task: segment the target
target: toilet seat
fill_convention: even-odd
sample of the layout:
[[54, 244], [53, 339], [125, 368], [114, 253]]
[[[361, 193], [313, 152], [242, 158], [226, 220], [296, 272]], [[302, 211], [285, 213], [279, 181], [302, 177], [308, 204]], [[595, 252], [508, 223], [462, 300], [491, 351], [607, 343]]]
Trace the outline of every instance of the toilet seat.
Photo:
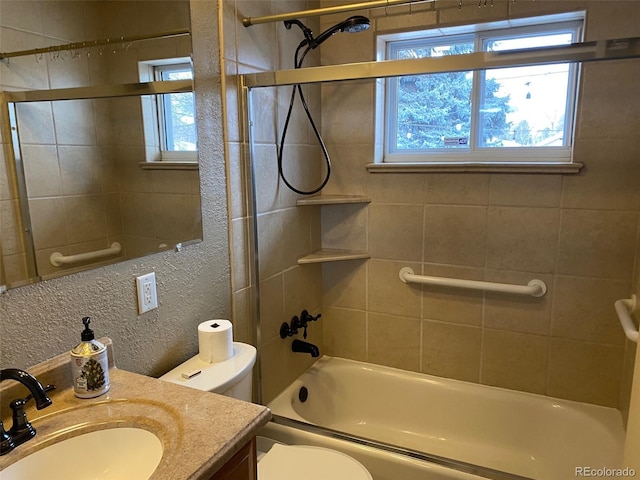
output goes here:
[[342, 480], [374, 480], [366, 468], [356, 460], [349, 456], [340, 452], [320, 447], [295, 445], [285, 445], [276, 443], [261, 459], [258, 463], [258, 480]]

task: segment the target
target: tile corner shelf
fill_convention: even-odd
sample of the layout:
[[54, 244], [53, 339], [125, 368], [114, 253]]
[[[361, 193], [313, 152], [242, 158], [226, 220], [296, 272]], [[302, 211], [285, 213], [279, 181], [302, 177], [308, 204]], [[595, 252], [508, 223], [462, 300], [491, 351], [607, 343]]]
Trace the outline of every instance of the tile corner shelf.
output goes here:
[[322, 205], [345, 204], [366, 203], [370, 203], [370, 198], [360, 195], [318, 195], [299, 199], [295, 202], [298, 206], [313, 205]]
[[333, 249], [320, 249], [320, 250], [313, 252], [298, 259], [297, 263], [301, 265], [306, 264], [320, 263], [351, 260], [360, 259], [366, 259], [370, 258], [370, 254], [366, 252], [349, 250]]
[[[331, 262], [364, 259], [370, 258], [369, 252], [350, 250], [321, 248], [309, 254], [301, 257], [296, 261], [299, 265]], [[296, 203], [297, 206], [317, 205], [322, 206], [355, 204], [367, 204], [371, 202], [371, 199], [362, 195], [324, 195], [322, 194], [298, 199]]]

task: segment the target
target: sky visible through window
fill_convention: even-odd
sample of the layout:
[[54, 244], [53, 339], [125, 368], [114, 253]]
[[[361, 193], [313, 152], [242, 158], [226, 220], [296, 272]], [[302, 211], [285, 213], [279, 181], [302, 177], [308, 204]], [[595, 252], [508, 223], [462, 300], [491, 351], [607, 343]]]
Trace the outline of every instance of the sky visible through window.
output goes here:
[[[573, 70], [569, 63], [491, 69], [474, 72], [453, 72], [400, 77], [390, 83], [390, 111], [392, 115], [389, 125], [390, 154], [408, 153], [517, 147], [553, 147], [566, 148], [570, 142]], [[495, 31], [485, 35], [468, 34], [448, 37], [418, 39], [391, 43], [390, 56], [397, 59], [436, 57], [472, 53], [475, 49], [490, 52], [569, 45], [574, 40], [575, 28], [551, 28], [546, 31]]]
[[[563, 146], [569, 75], [569, 64], [558, 64], [497, 69], [486, 71], [486, 79], [494, 79], [500, 85], [494, 96], [509, 98], [506, 119], [512, 126], [513, 138], [501, 138], [502, 146]], [[572, 33], [563, 33], [550, 35], [521, 38], [490, 40], [486, 42], [485, 51], [500, 51], [571, 44]], [[528, 135], [523, 131], [528, 129]]]
[[[166, 148], [170, 151], [197, 151], [197, 138], [195, 120], [194, 94], [190, 92], [189, 93], [179, 93], [167, 94], [164, 99], [165, 105], [165, 122]], [[192, 70], [190, 68], [182, 70], [168, 70], [162, 72], [162, 80], [174, 81], [178, 80], [193, 79]]]

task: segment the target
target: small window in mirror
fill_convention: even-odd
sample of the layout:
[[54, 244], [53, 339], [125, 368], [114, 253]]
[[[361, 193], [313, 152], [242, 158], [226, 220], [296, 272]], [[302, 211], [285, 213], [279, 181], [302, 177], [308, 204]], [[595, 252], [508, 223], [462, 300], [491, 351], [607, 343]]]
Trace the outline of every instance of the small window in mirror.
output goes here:
[[[197, 138], [195, 108], [195, 100], [193, 92], [160, 94], [152, 97], [143, 98], [142, 104], [145, 134], [145, 142], [147, 149], [147, 162], [197, 162]], [[193, 79], [193, 70], [189, 58], [174, 58], [154, 61], [147, 61], [139, 63], [140, 80], [144, 82], [157, 81], [172, 81]]]
[[[163, 159], [177, 152], [193, 152], [197, 151], [196, 138], [194, 96], [192, 92], [186, 93], [177, 93], [158, 95], [158, 126]], [[182, 64], [159, 65], [154, 67], [154, 75], [157, 80], [167, 81], [193, 79], [191, 64], [181, 63]]]

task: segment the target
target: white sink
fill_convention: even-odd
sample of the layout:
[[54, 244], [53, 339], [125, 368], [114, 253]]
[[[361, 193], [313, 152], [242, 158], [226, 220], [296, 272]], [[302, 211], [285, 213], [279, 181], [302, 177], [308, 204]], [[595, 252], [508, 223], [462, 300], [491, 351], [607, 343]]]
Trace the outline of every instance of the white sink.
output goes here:
[[156, 469], [162, 457], [164, 447], [156, 435], [144, 429], [127, 427], [125, 428], [111, 428], [87, 433], [55, 443], [26, 457], [4, 469], [0, 475], [3, 480], [19, 480], [41, 478], [52, 480], [94, 480], [137, 480], [148, 479]]

